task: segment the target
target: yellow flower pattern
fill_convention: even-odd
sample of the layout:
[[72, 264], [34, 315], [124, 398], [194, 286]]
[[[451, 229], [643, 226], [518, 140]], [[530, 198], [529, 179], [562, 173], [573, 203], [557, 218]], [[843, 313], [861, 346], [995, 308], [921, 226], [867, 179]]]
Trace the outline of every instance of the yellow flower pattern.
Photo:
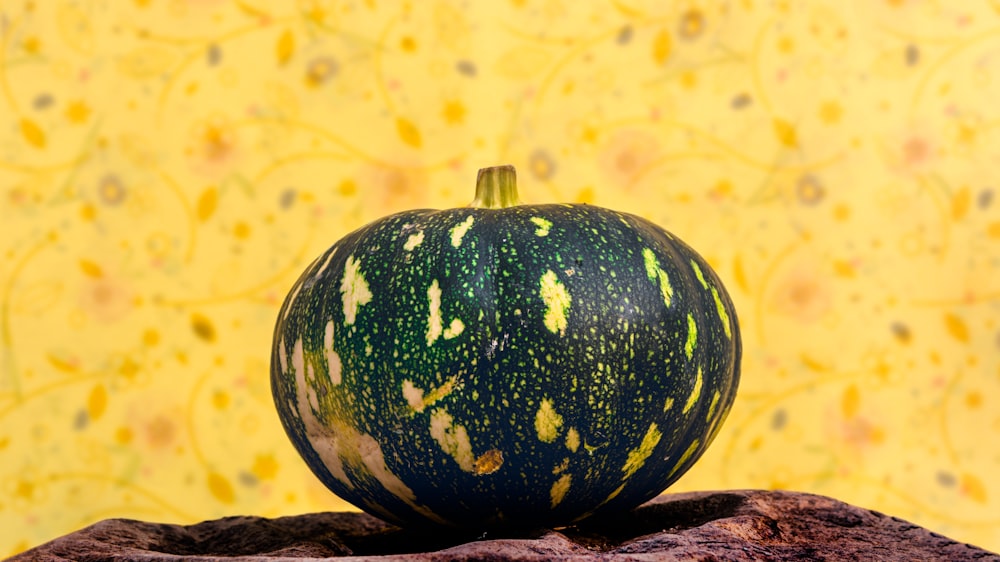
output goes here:
[[186, 523], [233, 514], [275, 515], [349, 508], [314, 480], [283, 434], [271, 403], [268, 376], [271, 330], [280, 301], [307, 262], [347, 232], [388, 213], [415, 207], [453, 207], [469, 202], [477, 168], [511, 162], [521, 171], [521, 196], [528, 202], [584, 202], [636, 213], [663, 225], [703, 252], [728, 285], [740, 314], [745, 342], [743, 387], [728, 422], [705, 457], [674, 489], [787, 488], [816, 492], [893, 514], [992, 550], [1000, 550], [1000, 207], [995, 169], [1000, 135], [1000, 3], [902, 0], [775, 2], [509, 0], [504, 2], [276, 0], [9, 0], [0, 7], [0, 362], [0, 558], [109, 516]]

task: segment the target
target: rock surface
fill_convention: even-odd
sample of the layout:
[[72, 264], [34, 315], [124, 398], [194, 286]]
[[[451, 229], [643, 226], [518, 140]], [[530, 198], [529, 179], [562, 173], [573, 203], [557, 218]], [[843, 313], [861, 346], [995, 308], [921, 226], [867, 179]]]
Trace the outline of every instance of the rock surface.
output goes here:
[[547, 529], [498, 535], [453, 535], [401, 530], [366, 514], [344, 512], [311, 514], [273, 519], [246, 516], [232, 517], [186, 526], [150, 523], [121, 519], [106, 520], [18, 555], [10, 562], [123, 560], [132, 561], [248, 561], [271, 562], [340, 557], [355, 561], [581, 561], [643, 561], [682, 560], [717, 561], [770, 560], [981, 560], [1000, 561], [1000, 555], [955, 541], [908, 522], [821, 496], [794, 492], [745, 490], [662, 495], [629, 513], [608, 519], [555, 530]]

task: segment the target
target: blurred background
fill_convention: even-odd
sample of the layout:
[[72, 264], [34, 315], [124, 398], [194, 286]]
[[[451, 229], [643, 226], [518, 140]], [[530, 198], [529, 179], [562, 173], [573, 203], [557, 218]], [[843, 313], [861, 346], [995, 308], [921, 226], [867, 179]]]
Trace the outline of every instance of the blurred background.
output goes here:
[[510, 0], [504, 2], [264, 0], [3, 0], [0, 16], [0, 554], [4, 557], [110, 516], [185, 524], [232, 514], [269, 516], [350, 508], [318, 484], [284, 436], [270, 398], [268, 367], [272, 328], [279, 304], [303, 268], [334, 241], [370, 220], [411, 207], [457, 207], [471, 202], [477, 168], [505, 163], [516, 164], [525, 202], [585, 202], [639, 214], [664, 226], [703, 253], [727, 285], [739, 312], [745, 344], [742, 387], [728, 422], [702, 461], [671, 489], [778, 488], [820, 493], [907, 519], [963, 541], [1000, 551], [1000, 178], [1000, 2], [877, 0], [764, 1]]

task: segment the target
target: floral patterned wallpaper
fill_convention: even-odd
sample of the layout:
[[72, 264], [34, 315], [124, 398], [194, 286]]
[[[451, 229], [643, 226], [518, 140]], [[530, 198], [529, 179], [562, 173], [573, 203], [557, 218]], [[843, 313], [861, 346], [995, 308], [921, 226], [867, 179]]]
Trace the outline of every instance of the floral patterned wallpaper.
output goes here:
[[521, 197], [528, 202], [587, 202], [647, 216], [689, 242], [710, 260], [733, 294], [745, 337], [744, 377], [736, 406], [713, 447], [673, 490], [755, 487], [812, 491], [889, 513], [993, 550], [1000, 550], [1000, 207], [996, 194], [1000, 146], [1000, 2], [883, 0], [592, 1], [512, 0], [493, 2], [348, 0], [5, 0], [0, 7], [0, 509], [0, 556], [9, 555], [109, 516], [186, 523], [238, 513], [267, 516], [349, 508], [314, 480], [285, 437], [270, 401], [268, 373], [271, 329], [280, 302], [302, 268], [340, 236], [382, 215], [407, 208], [460, 206], [470, 202], [477, 168], [506, 162], [519, 167]]

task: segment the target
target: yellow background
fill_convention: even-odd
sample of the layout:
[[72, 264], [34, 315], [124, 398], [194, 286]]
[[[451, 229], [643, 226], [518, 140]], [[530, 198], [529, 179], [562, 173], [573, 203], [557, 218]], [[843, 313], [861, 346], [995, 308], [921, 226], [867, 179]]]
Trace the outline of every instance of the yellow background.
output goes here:
[[0, 12], [0, 292], [0, 557], [111, 516], [188, 523], [235, 513], [268, 516], [348, 507], [318, 484], [285, 438], [271, 404], [268, 375], [271, 330], [279, 303], [306, 263], [344, 234], [389, 212], [422, 206], [453, 207], [471, 201], [476, 168], [505, 162], [519, 167], [521, 197], [528, 202], [586, 202], [641, 214], [684, 238], [710, 260], [735, 298], [745, 340], [742, 387], [728, 422], [705, 458], [672, 489], [783, 488], [816, 492], [912, 520], [955, 538], [1000, 551], [1000, 175], [1000, 2], [875, 0], [675, 2], [534, 0], [455, 2], [200, 0], [4, 0]]

